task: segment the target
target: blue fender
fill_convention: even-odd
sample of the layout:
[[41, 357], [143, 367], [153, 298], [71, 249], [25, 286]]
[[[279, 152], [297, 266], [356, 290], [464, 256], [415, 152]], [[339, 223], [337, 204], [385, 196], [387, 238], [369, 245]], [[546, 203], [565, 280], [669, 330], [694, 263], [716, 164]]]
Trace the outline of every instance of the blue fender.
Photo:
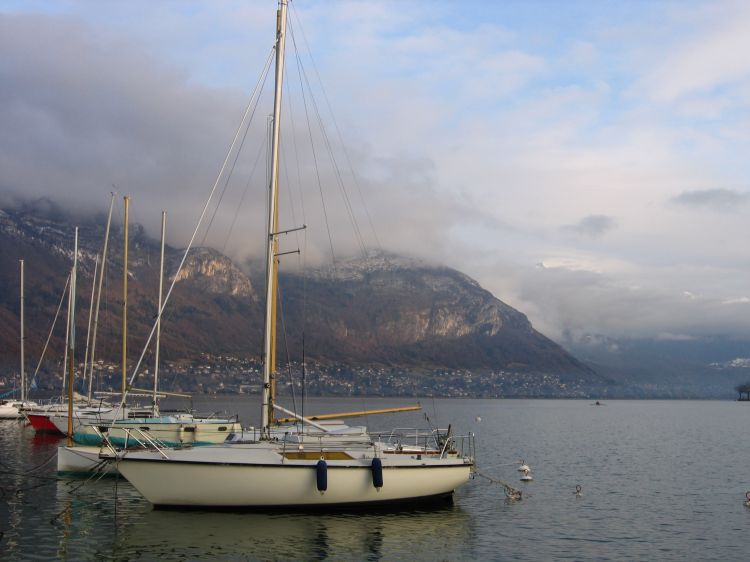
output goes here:
[[317, 462], [316, 468], [316, 477], [317, 489], [322, 493], [327, 490], [327, 463], [322, 459]]
[[373, 458], [371, 466], [372, 478], [373, 486], [378, 490], [383, 487], [383, 473], [382, 462], [380, 458]]

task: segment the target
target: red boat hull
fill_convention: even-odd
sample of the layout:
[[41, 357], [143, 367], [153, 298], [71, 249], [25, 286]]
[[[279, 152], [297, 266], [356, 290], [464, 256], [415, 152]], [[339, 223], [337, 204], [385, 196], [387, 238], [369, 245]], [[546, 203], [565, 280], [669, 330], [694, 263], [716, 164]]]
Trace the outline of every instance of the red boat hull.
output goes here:
[[35, 430], [36, 432], [63, 435], [52, 422], [49, 415], [43, 414], [28, 414], [27, 417], [29, 422]]

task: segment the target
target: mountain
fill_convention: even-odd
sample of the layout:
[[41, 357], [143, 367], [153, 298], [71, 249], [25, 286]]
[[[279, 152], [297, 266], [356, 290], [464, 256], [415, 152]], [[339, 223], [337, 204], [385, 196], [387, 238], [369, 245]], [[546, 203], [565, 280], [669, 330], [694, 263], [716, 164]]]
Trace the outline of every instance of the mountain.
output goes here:
[[[525, 315], [495, 298], [469, 277], [452, 269], [394, 255], [373, 253], [364, 258], [344, 260], [326, 269], [281, 274], [278, 363], [301, 360], [303, 340], [307, 360], [356, 366], [375, 365], [425, 372], [447, 368], [499, 373], [523, 373], [530, 377], [553, 375], [562, 381], [599, 385], [604, 381], [593, 371], [533, 328]], [[33, 207], [0, 210], [0, 364], [10, 368], [18, 363], [18, 259], [24, 257], [26, 270], [27, 357], [38, 357], [58, 305], [72, 261], [73, 223], [80, 226], [79, 276], [77, 294], [77, 348], [81, 357], [85, 344], [95, 261], [104, 240], [105, 217], [73, 217], [48, 204], [44, 210]], [[259, 357], [262, 341], [262, 299], [255, 288], [263, 286], [263, 278], [251, 277], [220, 252], [205, 247], [192, 250], [179, 274], [162, 325], [162, 358], [174, 360], [225, 354]], [[137, 226], [131, 226], [128, 277], [129, 362], [135, 361], [152, 326], [157, 306], [159, 244]], [[121, 350], [122, 230], [119, 226], [111, 232], [97, 342], [97, 356], [116, 361]], [[64, 345], [64, 320], [58, 320], [48, 357], [60, 358]], [[167, 272], [175, 272], [184, 251], [167, 247]]]
[[750, 342], [734, 337], [716, 335], [686, 339], [616, 339], [593, 335], [567, 345], [575, 355], [602, 375], [616, 383], [610, 390], [616, 396], [626, 397], [673, 398], [737, 398], [736, 386], [750, 381]]
[[[367, 258], [351, 259], [323, 271], [313, 271], [304, 284], [302, 277], [289, 275], [282, 280], [282, 292], [290, 303], [301, 304], [304, 287], [310, 296], [306, 312], [314, 328], [306, 340], [329, 359], [340, 361], [348, 357], [359, 362], [370, 361], [441, 367], [486, 370], [499, 369], [577, 374], [588, 370], [559, 346], [532, 328], [526, 316], [497, 299], [467, 276], [455, 270], [393, 255], [373, 254]], [[300, 325], [302, 318], [290, 312], [290, 325]], [[341, 344], [331, 347], [325, 345], [332, 340]], [[303, 310], [300, 305], [289, 310]]]

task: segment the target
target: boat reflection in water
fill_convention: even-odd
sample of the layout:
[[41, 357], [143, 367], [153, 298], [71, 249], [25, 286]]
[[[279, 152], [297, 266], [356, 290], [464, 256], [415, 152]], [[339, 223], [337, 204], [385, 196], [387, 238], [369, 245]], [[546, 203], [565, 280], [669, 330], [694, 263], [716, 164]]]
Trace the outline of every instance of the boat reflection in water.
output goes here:
[[[28, 513], [19, 532], [25, 542], [45, 544], [40, 558], [64, 560], [89, 560], [112, 559], [117, 539], [127, 533], [131, 521], [141, 521], [151, 508], [123, 478], [96, 478], [85, 480], [77, 478], [59, 478], [55, 483], [54, 502], [32, 513]], [[123, 559], [139, 559], [135, 556]], [[54, 551], [49, 549], [54, 544]]]
[[[153, 510], [145, 514], [119, 533], [115, 547], [116, 557], [124, 559], [136, 559], [139, 552], [148, 552], [153, 559], [184, 559], [199, 552], [224, 559], [318, 560], [325, 559], [355, 560], [408, 559], [417, 555], [421, 559], [456, 560], [466, 558], [472, 530], [471, 517], [454, 504], [427, 510], [349, 513], [253, 513]], [[419, 552], [415, 553], [415, 545], [419, 545]]]
[[252, 512], [155, 509], [122, 477], [84, 480], [76, 479], [61, 479], [30, 493], [47, 496], [49, 504], [43, 505], [19, 495], [20, 504], [10, 508], [15, 513], [5, 537], [3, 556], [22, 558], [35, 544], [40, 558], [68, 560], [157, 560], [161, 562], [198, 559], [243, 560], [460, 560], [473, 558], [477, 532], [475, 518], [456, 504], [445, 504], [409, 510], [286, 513], [280, 511]]
[[57, 434], [35, 432], [29, 439], [32, 447], [35, 448], [46, 451], [50, 445], [56, 445], [60, 443], [64, 436]]

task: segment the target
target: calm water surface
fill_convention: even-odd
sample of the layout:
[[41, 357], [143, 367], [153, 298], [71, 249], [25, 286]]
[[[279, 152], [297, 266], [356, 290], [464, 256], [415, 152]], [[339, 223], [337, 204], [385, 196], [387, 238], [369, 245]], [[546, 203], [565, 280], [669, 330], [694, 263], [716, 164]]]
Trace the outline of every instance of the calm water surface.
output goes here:
[[[477, 433], [480, 471], [526, 491], [522, 502], [507, 503], [501, 487], [478, 477], [457, 491], [454, 505], [440, 509], [374, 514], [285, 514], [188, 512], [155, 510], [125, 481], [110, 479], [96, 481], [57, 479], [55, 470], [57, 439], [35, 435], [32, 429], [14, 421], [0, 423], [0, 558], [4, 560], [357, 560], [645, 560], [747, 560], [750, 509], [744, 506], [744, 492], [750, 488], [750, 404], [733, 402], [663, 401], [612, 401], [597, 407], [586, 401], [502, 400], [426, 400], [421, 402], [431, 422]], [[312, 399], [307, 413], [330, 412], [408, 404], [400, 400], [356, 399]], [[239, 412], [244, 423], [254, 423], [257, 404], [251, 397], [195, 401], [200, 410]], [[425, 426], [421, 413], [376, 416], [369, 420], [370, 429]], [[515, 467], [521, 457], [533, 468], [534, 482], [522, 485]], [[582, 498], [574, 495], [576, 484], [582, 485]]]

